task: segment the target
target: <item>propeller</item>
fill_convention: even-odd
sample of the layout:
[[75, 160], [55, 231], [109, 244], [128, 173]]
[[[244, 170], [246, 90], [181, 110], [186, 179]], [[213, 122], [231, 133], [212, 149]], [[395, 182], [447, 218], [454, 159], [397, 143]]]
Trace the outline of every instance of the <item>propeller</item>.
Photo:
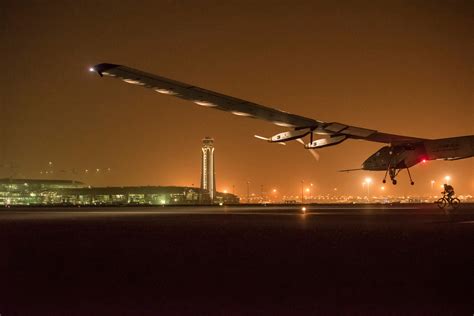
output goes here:
[[255, 138], [268, 141], [271, 140], [269, 138], [257, 135], [254, 135]]
[[[314, 149], [307, 149], [310, 153], [315, 159], [317, 161], [319, 161], [320, 157], [319, 153]], [[303, 146], [305, 145], [304, 141], [300, 138], [299, 138], [295, 140], [302, 144], [303, 144]]]
[[[254, 135], [255, 138], [267, 141], [269, 141], [270, 143], [271, 139], [269, 138], [257, 135]], [[275, 142], [278, 144], [282, 145], [286, 145], [286, 143], [282, 142]]]

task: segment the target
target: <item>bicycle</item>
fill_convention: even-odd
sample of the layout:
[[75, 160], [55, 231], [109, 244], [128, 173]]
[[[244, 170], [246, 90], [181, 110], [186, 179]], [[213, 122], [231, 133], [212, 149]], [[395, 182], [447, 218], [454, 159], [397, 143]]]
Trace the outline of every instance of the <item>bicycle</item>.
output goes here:
[[449, 207], [453, 208], [452, 209], [452, 210], [456, 210], [460, 205], [461, 201], [456, 197], [450, 197], [445, 193], [443, 191], [443, 197], [442, 197], [436, 201], [437, 206], [441, 209], [443, 209], [446, 214], [449, 214]]

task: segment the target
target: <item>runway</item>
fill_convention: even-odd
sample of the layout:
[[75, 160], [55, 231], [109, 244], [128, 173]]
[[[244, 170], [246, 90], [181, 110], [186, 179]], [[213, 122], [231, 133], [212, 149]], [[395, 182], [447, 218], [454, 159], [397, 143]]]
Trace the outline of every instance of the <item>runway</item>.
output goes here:
[[355, 313], [384, 314], [388, 312], [410, 314], [471, 314], [474, 310], [473, 244], [474, 238], [474, 207], [465, 204], [455, 215], [447, 216], [432, 205], [308, 205], [305, 213], [300, 206], [181, 207], [71, 208], [0, 208], [0, 281], [0, 315], [126, 315], [267, 314], [278, 315]]

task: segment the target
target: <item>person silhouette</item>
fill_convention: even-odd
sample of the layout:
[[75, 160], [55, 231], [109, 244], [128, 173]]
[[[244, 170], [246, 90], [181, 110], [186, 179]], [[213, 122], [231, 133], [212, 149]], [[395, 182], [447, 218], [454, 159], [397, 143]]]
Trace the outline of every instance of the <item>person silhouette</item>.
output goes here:
[[452, 197], [454, 194], [455, 193], [454, 190], [453, 186], [452, 186], [448, 184], [444, 184], [444, 191], [442, 193], [447, 195], [447, 197], [449, 201], [452, 200]]

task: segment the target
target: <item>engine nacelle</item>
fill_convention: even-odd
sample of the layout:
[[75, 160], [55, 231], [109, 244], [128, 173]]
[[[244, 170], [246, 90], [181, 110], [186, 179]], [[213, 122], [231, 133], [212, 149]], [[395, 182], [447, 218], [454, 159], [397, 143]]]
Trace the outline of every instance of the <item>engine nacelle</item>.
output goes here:
[[283, 142], [290, 141], [296, 139], [301, 138], [305, 136], [311, 132], [309, 129], [305, 129], [301, 130], [298, 130], [288, 131], [277, 134], [273, 136], [269, 139], [269, 142]]
[[340, 136], [336, 136], [318, 139], [313, 141], [313, 142], [306, 144], [305, 147], [307, 149], [312, 149], [321, 148], [338, 144], [342, 142], [347, 139], [347, 135], [338, 135]]

